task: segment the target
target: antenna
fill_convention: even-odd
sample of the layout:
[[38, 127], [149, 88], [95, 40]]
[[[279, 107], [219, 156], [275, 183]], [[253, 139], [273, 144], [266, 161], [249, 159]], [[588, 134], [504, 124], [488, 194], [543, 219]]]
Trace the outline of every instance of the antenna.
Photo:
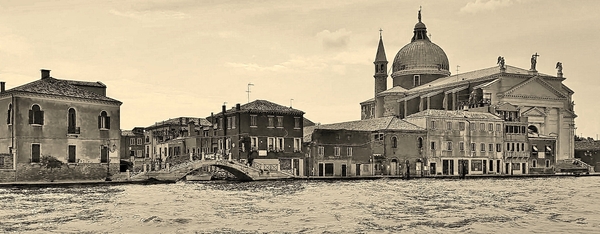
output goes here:
[[254, 84], [250, 83], [248, 83], [247, 87], [247, 91], [246, 91], [248, 94], [248, 99], [247, 103], [249, 103], [250, 97], [250, 92], [251, 94], [250, 87], [250, 86], [254, 86]]
[[459, 72], [459, 67], [461, 66], [457, 65], [456, 68], [456, 77], [458, 82], [460, 80], [458, 79], [459, 77], [458, 78]]
[[292, 108], [293, 100], [295, 99], [290, 99], [290, 108]]

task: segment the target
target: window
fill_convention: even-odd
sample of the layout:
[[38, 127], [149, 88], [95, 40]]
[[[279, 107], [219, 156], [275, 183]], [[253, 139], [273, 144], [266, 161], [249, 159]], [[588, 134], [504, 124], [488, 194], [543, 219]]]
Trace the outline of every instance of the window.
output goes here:
[[135, 143], [136, 143], [134, 138], [130, 138], [130, 145], [135, 145]]
[[300, 150], [301, 144], [301, 140], [303, 139], [299, 138], [294, 138], [294, 152], [299, 152]]
[[110, 129], [110, 118], [107, 113], [106, 111], [102, 111], [100, 115], [99, 117], [98, 115], [98, 128], [101, 129]]
[[254, 150], [258, 150], [258, 137], [253, 137], [249, 138], [251, 139], [251, 149]]
[[101, 146], [100, 162], [103, 163], [108, 163], [108, 147], [106, 146]]
[[257, 127], [257, 115], [251, 115], [250, 118], [250, 126], [253, 127]]
[[532, 161], [532, 167], [535, 167], [533, 168], [537, 167], [537, 161], [538, 160], [534, 159]]
[[41, 153], [40, 144], [32, 144], [31, 147], [31, 162], [34, 163], [39, 163], [40, 161], [40, 157]]
[[392, 148], [397, 148], [397, 139], [394, 135], [394, 137], [392, 137]]
[[550, 154], [552, 151], [552, 149], [550, 145], [546, 145], [545, 148], [545, 152], [546, 154]]
[[146, 136], [145, 139], [146, 143], [150, 143], [148, 142], [150, 141], [148, 136]]
[[431, 150], [435, 150], [436, 148], [435, 142], [433, 141], [431, 141], [430, 144], [430, 148]]
[[464, 151], [464, 142], [459, 142], [459, 149], [460, 151]]
[[12, 124], [12, 103], [10, 103], [8, 107], [7, 116], [7, 124], [10, 124], [8, 125]]
[[277, 138], [276, 146], [276, 150], [279, 151], [284, 151], [284, 138], [280, 137]]
[[460, 131], [464, 131], [465, 129], [465, 122], [459, 122], [459, 129]]
[[500, 130], [502, 129], [500, 124], [496, 124], [496, 131], [498, 132], [502, 131]]
[[480, 123], [480, 131], [485, 131], [485, 123]]
[[301, 123], [300, 119], [301, 121], [300, 117], [294, 117], [294, 121], [295, 121], [294, 127], [295, 129], [299, 129], [301, 128], [301, 124], [299, 123]]
[[472, 152], [476, 151], [476, 144], [475, 143], [471, 143], [471, 150]]
[[130, 150], [130, 152], [129, 156], [131, 157], [132, 156], [136, 156], [135, 153], [135, 151], [134, 150]]
[[489, 144], [488, 146], [488, 150], [489, 152], [493, 152], [494, 150], [494, 145], [493, 144]]
[[223, 129], [224, 128], [223, 119], [224, 118], [218, 118], [218, 129]]
[[384, 137], [383, 133], [375, 133], [374, 136], [374, 141], [380, 141], [384, 139]]
[[476, 123], [469, 123], [470, 127], [470, 130], [476, 130]]
[[275, 149], [275, 138], [273, 137], [268, 137], [267, 144], [268, 142], [267, 147], [268, 145], [267, 149], [270, 151], [276, 150]]
[[324, 156], [324, 147], [323, 146], [319, 146], [318, 149], [318, 156]]
[[420, 84], [420, 75], [414, 75], [413, 79], [414, 77], [413, 83], [414, 87], [419, 86]]
[[277, 116], [277, 128], [283, 128], [283, 116]]
[[550, 167], [550, 160], [546, 159], [545, 162], [545, 167]]
[[334, 156], [340, 156], [340, 150], [341, 152], [340, 148], [341, 147], [334, 147]]
[[143, 143], [142, 138], [137, 138], [137, 145], [142, 145]]
[[272, 116], [268, 116], [268, 128], [273, 128], [274, 126], [274, 117]]
[[142, 150], [137, 150], [137, 156], [140, 157], [143, 155], [142, 152]]
[[227, 117], [227, 129], [231, 129], [232, 127], [232, 117]]
[[435, 129], [436, 127], [435, 123], [437, 122], [434, 120], [433, 120], [429, 123], [431, 123], [430, 126], [431, 129]]
[[417, 145], [418, 149], [422, 149], [423, 147], [423, 138], [419, 137], [417, 139]]
[[496, 144], [496, 152], [502, 152], [501, 148], [501, 144], [497, 143], [499, 144]]
[[485, 145], [486, 144], [482, 143], [480, 145], [480, 150], [481, 152], [485, 152], [486, 150], [485, 149]]
[[237, 117], [233, 116], [231, 118], [231, 128], [234, 129], [236, 128], [236, 118]]
[[452, 151], [452, 142], [451, 141], [447, 141], [446, 144], [446, 150], [448, 151]]
[[68, 148], [68, 163], [76, 163], [76, 146], [74, 145], [69, 145]]
[[72, 134], [77, 133], [76, 126], [76, 113], [75, 109], [71, 108], [68, 111], [68, 133]]
[[447, 130], [452, 130], [452, 122], [448, 122], [446, 123], [447, 125]]
[[29, 124], [33, 124], [42, 125], [44, 124], [44, 111], [41, 111], [41, 109], [39, 105], [33, 105], [29, 111]]
[[488, 131], [493, 131], [493, 123], [489, 123], [488, 126]]
[[347, 156], [352, 156], [352, 147], [347, 147]]

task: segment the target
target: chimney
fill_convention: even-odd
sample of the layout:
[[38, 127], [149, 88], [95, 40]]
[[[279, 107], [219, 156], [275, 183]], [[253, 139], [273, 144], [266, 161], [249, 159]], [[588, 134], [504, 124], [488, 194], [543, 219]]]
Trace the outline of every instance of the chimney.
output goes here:
[[0, 83], [0, 93], [3, 92], [5, 92], [5, 82], [3, 81], [1, 82]]
[[195, 124], [194, 121], [189, 121], [188, 123], [187, 121], [188, 127], [188, 136], [196, 136]]
[[49, 78], [50, 76], [50, 70], [45, 69], [41, 69], [41, 79]]
[[241, 108], [239, 103], [237, 103], [236, 106], [236, 111], [240, 111]]

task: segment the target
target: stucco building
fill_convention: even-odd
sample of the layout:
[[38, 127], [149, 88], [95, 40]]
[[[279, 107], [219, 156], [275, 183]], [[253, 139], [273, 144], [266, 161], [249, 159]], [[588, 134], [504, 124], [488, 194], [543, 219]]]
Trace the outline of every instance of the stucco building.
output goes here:
[[[490, 63], [495, 63], [495, 66], [474, 71], [451, 75], [449, 61], [444, 51], [427, 36], [427, 29], [421, 18], [421, 12], [419, 11], [418, 22], [415, 26], [410, 43], [400, 49], [394, 58], [391, 69], [392, 87], [387, 88], [388, 64], [382, 37], [380, 39], [374, 63], [375, 67], [374, 82], [375, 92], [374, 97], [361, 103], [361, 118], [366, 119], [393, 116], [403, 118], [425, 110], [452, 110], [487, 111], [496, 115], [503, 108], [511, 109], [506, 119], [514, 119], [523, 118], [527, 121], [515, 125], [525, 125], [527, 130], [546, 137], [555, 139], [555, 144], [552, 149], [553, 161], [573, 158], [574, 119], [578, 116], [574, 113], [573, 91], [563, 84], [562, 63], [556, 63], [557, 75], [542, 74], [536, 70], [538, 54], [532, 54], [530, 67], [525, 69], [505, 64], [504, 57], [490, 58]], [[522, 163], [528, 158], [514, 156], [510, 157]], [[528, 141], [530, 139], [518, 139], [519, 143]]]
[[[106, 96], [106, 85], [100, 82], [92, 82], [58, 79], [50, 76], [50, 70], [41, 70], [41, 79], [7, 90], [3, 81], [0, 90], [0, 105], [5, 108], [4, 114], [6, 122], [0, 129], [0, 151], [3, 155], [0, 159], [3, 165], [0, 170], [0, 181], [23, 181], [77, 179], [76, 180], [105, 178], [107, 174], [119, 171], [120, 147], [120, 110], [121, 102]], [[43, 167], [45, 156], [51, 156], [64, 163], [60, 169], [56, 168], [51, 171]]]

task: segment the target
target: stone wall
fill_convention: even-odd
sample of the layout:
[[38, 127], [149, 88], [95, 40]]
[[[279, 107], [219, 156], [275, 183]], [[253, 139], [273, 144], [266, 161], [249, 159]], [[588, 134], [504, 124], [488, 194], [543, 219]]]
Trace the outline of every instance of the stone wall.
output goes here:
[[[70, 180], [74, 181], [85, 180], [104, 180], [107, 175], [107, 164], [89, 163], [69, 164], [65, 164], [60, 168], [55, 168], [51, 170], [44, 167], [40, 164], [31, 164], [27, 163], [25, 164], [17, 164], [16, 179], [15, 178], [15, 171], [0, 171], [0, 182], [8, 182], [41, 181], [66, 181]], [[119, 173], [119, 163], [110, 163], [110, 175]]]

